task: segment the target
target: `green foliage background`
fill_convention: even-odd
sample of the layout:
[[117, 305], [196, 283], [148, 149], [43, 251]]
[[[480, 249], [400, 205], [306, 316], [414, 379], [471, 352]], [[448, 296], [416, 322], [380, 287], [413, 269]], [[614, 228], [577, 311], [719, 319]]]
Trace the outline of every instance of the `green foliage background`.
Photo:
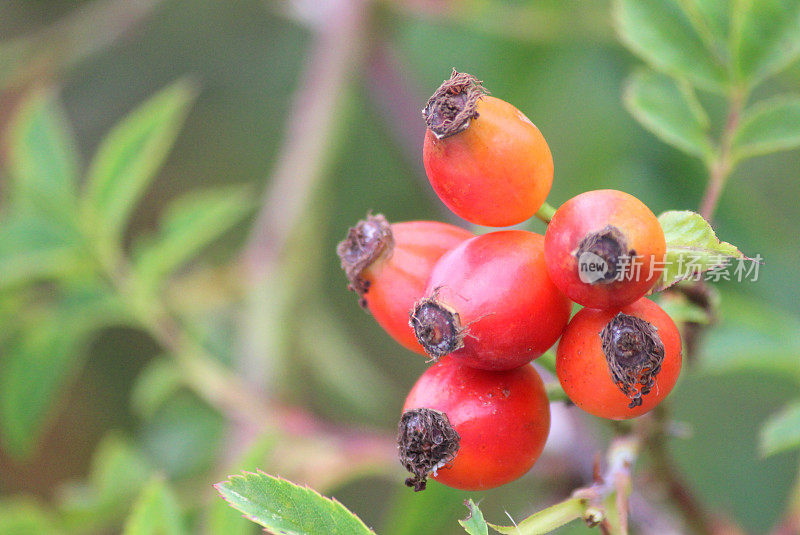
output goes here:
[[[0, 164], [0, 533], [112, 533], [126, 527], [128, 533], [251, 533], [252, 527], [216, 497], [210, 485], [242, 469], [259, 469], [308, 483], [345, 504], [380, 533], [459, 533], [464, 497], [478, 498], [488, 519], [519, 518], [560, 499], [591, 477], [589, 451], [585, 466], [567, 466], [557, 447], [571, 448], [576, 437], [562, 434], [529, 476], [500, 490], [465, 494], [434, 485], [419, 497], [402, 488], [399, 466], [368, 465], [355, 474], [326, 469], [327, 444], [310, 440], [298, 447], [298, 458], [287, 458], [285, 428], [270, 426], [245, 432], [187, 383], [180, 362], [158, 336], [163, 314], [175, 316], [218, 366], [252, 370], [257, 388], [285, 404], [301, 406], [327, 422], [367, 427], [391, 437], [404, 394], [427, 364], [393, 343], [358, 306], [347, 288], [333, 250], [348, 228], [369, 210], [384, 213], [390, 221], [424, 218], [458, 222], [432, 194], [421, 167], [422, 104], [453, 67], [478, 75], [495, 95], [516, 104], [543, 131], [553, 152], [556, 170], [551, 205], [589, 189], [614, 188], [639, 196], [655, 212], [697, 209], [706, 183], [702, 163], [652, 136], [624, 109], [622, 95], [628, 76], [642, 63], [616, 40], [609, 2], [560, 1], [370, 2], [364, 35], [356, 36], [358, 66], [338, 89], [318, 179], [290, 236], [280, 267], [254, 289], [244, 283], [238, 265], [258, 208], [298, 119], [296, 99], [321, 17], [313, 2], [178, 0], [94, 3], [38, 0], [0, 5]], [[731, 176], [713, 220], [718, 237], [764, 259], [758, 282], [721, 282], [720, 324], [707, 332], [695, 364], [671, 396], [674, 417], [688, 433], [667, 444], [689, 484], [709, 508], [729, 514], [751, 533], [765, 533], [783, 511], [800, 462], [796, 449], [764, 457], [758, 448], [762, 424], [800, 393], [800, 297], [797, 232], [800, 227], [800, 150], [747, 159]], [[92, 190], [106, 133], [156, 93], [149, 120], [167, 123], [149, 154], [140, 194]], [[141, 263], [143, 286], [121, 290], [153, 297], [132, 314], [109, 296], [102, 266], [114, 253], [35, 255], [50, 244], [74, 240], [69, 222]], [[27, 196], [14, 184], [33, 167], [15, 160], [13, 119], [26, 104], [38, 110], [31, 137], [43, 144], [52, 128], [65, 130], [64, 154], [46, 150], [28, 155], [51, 181]], [[795, 63], [752, 95], [758, 99], [800, 90], [800, 63]], [[48, 219], [14, 226], [30, 197]], [[239, 358], [247, 335], [261, 341], [256, 363]], [[726, 112], [710, 94], [699, 93], [715, 125]], [[79, 208], [78, 187], [90, 204], [106, 203], [96, 221]], [[597, 429], [599, 452], [605, 435], [597, 419], [572, 412], [579, 425]], [[115, 23], [99, 24], [100, 14], [80, 22], [80, 9], [97, 9]], [[114, 35], [125, 19], [108, 15], [139, 11], [121, 37]], [[146, 136], [147, 125], [130, 125], [125, 140]], [[534, 221], [525, 227], [543, 233], [544, 224]], [[76, 27], [69, 40], [57, 31]], [[798, 419], [796, 405], [783, 416]]]

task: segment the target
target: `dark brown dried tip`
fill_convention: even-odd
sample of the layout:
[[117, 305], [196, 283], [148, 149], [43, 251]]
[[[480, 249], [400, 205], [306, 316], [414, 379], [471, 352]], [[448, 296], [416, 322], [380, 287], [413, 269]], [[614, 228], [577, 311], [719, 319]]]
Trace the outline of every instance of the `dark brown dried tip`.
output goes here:
[[453, 69], [450, 79], [446, 80], [442, 84], [429, 99], [422, 113], [428, 127], [439, 139], [456, 134], [468, 128], [471, 120], [478, 117], [477, 109], [477, 101], [488, 92], [477, 78], [467, 73], [460, 73]]
[[427, 354], [435, 360], [463, 347], [464, 331], [461, 325], [460, 317], [458, 313], [437, 300], [438, 288], [431, 297], [421, 299], [415, 305], [410, 314], [409, 324], [414, 331], [417, 340], [423, 347]]
[[620, 312], [601, 330], [602, 350], [606, 359], [612, 379], [621, 391], [631, 400], [628, 408], [634, 408], [642, 404], [642, 397], [650, 392], [654, 385], [656, 376], [660, 371], [665, 355], [664, 345], [657, 333], [657, 328], [647, 321]]
[[366, 307], [366, 301], [364, 297], [369, 288], [369, 281], [364, 280], [361, 276], [364, 270], [384, 254], [387, 258], [391, 255], [394, 245], [394, 240], [389, 223], [382, 214], [367, 214], [366, 219], [358, 222], [356, 226], [350, 228], [347, 237], [337, 245], [337, 253], [341, 261], [341, 265], [350, 283], [348, 288], [359, 293], [361, 306]]
[[622, 278], [627, 268], [632, 268], [631, 263], [636, 255], [636, 250], [628, 249], [628, 245], [624, 235], [618, 228], [611, 225], [607, 226], [599, 231], [588, 234], [582, 240], [573, 254], [577, 260], [580, 278], [584, 282], [595, 284], [609, 283]]
[[413, 487], [416, 492], [425, 490], [427, 478], [431, 471], [435, 476], [438, 469], [453, 461], [459, 449], [460, 437], [451, 424], [446, 414], [439, 411], [427, 408], [419, 408], [405, 411], [400, 420], [398, 428], [398, 447], [401, 464], [414, 476], [406, 479], [406, 486]]

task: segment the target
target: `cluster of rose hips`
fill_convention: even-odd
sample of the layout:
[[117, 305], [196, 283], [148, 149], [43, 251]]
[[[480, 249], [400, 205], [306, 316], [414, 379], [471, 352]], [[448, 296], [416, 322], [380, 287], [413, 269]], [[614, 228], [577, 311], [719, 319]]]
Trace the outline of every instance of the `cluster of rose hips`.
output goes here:
[[[501, 230], [478, 235], [452, 225], [430, 220], [389, 224], [382, 215], [369, 215], [352, 228], [337, 249], [351, 286], [380, 325], [403, 346], [437, 361], [417, 381], [405, 401], [398, 439], [401, 461], [412, 475], [405, 483], [422, 491], [429, 476], [452, 487], [470, 490], [490, 489], [518, 478], [531, 468], [544, 447], [550, 427], [549, 402], [540, 376], [530, 363], [559, 341], [555, 370], [565, 393], [577, 406], [599, 417], [624, 420], [650, 411], [674, 387], [681, 365], [681, 340], [675, 324], [659, 306], [644, 297], [658, 279], [666, 248], [663, 230], [653, 213], [635, 197], [615, 190], [588, 191], [569, 200], [554, 213], [544, 236], [524, 230]], [[474, 224], [497, 227], [515, 225], [532, 217], [543, 205], [552, 185], [553, 163], [549, 148], [538, 128], [513, 105], [488, 95], [474, 76], [456, 72], [434, 93], [423, 111], [427, 126], [423, 149], [424, 166], [433, 189], [453, 212]], [[570, 318], [574, 301], [584, 307]]]

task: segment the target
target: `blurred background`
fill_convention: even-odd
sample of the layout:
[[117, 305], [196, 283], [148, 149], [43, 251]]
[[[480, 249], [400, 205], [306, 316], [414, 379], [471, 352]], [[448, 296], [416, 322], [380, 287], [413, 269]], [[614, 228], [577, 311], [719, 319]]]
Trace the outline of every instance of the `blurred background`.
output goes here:
[[[334, 246], [369, 209], [394, 221], [436, 218], [465, 226], [436, 199], [421, 167], [422, 105], [453, 68], [477, 75], [493, 93], [519, 107], [543, 131], [555, 158], [555, 179], [549, 201], [554, 207], [586, 189], [615, 188], [638, 196], [656, 213], [669, 209], [697, 210], [706, 183], [704, 165], [648, 134], [621, 106], [624, 81], [641, 63], [615, 37], [610, 2], [447, 0], [125, 0], [0, 2], [0, 223], [11, 229], [21, 197], [16, 186], [15, 125], [33, 95], [44, 95], [71, 139], [79, 191], [106, 136], [122, 119], [168, 85], [185, 96], [185, 121], [175, 132], [174, 144], [135, 199], [112, 249], [132, 262], [168, 231], [170, 218], [185, 199], [205, 195], [195, 211], [230, 201], [218, 227], [214, 219], [192, 254], [182, 258], [138, 300], [124, 272], [82, 255], [28, 254], [29, 245], [47, 242], [51, 232], [32, 224], [0, 238], [0, 533], [116, 533], [149, 474], [161, 474], [174, 492], [189, 533], [251, 533], [255, 530], [217, 498], [211, 484], [243, 469], [259, 468], [334, 495], [380, 533], [460, 533], [464, 497], [478, 498], [488, 519], [502, 524], [554, 503], [590, 480], [594, 455], [605, 450], [612, 428], [574, 408], [554, 404], [554, 428], [544, 456], [527, 476], [507, 487], [482, 493], [457, 492], [435, 485], [419, 496], [402, 486], [401, 467], [394, 461], [393, 436], [404, 395], [427, 364], [393, 342], [358, 306], [339, 267]], [[783, 513], [800, 465], [797, 449], [764, 457], [758, 448], [761, 423], [799, 395], [800, 370], [800, 286], [796, 283], [800, 218], [800, 150], [747, 160], [732, 176], [713, 220], [718, 237], [764, 259], [757, 282], [719, 282], [719, 323], [709, 330], [669, 402], [677, 431], [667, 445], [678, 469], [704, 508], [733, 518], [749, 533], [766, 533]], [[681, 532], [680, 518], [654, 473], [642, 472], [633, 503], [634, 533]], [[73, 294], [78, 286], [85, 295], [103, 287], [137, 312], [101, 312], [91, 325], [72, 329], [93, 313]], [[756, 91], [756, 98], [799, 89], [799, 63]], [[725, 111], [714, 97], [699, 95], [717, 122]], [[544, 224], [533, 220], [521, 227], [544, 233]], [[84, 219], [77, 226], [92, 229], [98, 222]], [[575, 523], [561, 533], [586, 531]]]

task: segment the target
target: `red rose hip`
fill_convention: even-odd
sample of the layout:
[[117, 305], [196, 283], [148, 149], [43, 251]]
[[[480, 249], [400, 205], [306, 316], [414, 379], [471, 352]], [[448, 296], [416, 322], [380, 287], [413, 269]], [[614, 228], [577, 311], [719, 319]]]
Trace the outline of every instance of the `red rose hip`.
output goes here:
[[433, 268], [425, 290], [425, 298], [416, 303], [409, 320], [418, 340], [428, 354], [435, 358], [450, 354], [460, 363], [482, 369], [503, 370], [521, 366], [542, 354], [556, 342], [569, 319], [572, 304], [550, 281], [544, 264], [542, 235], [521, 230], [493, 232], [467, 240], [444, 255]]
[[405, 484], [423, 491], [428, 475], [445, 485], [466, 490], [485, 490], [513, 481], [526, 473], [533, 465], [543, 450], [549, 432], [550, 416], [549, 404], [541, 378], [531, 365], [500, 372], [481, 370], [461, 365], [447, 356], [424, 372], [411, 390], [405, 402], [399, 428], [398, 442], [401, 461], [412, 474]]
[[453, 212], [472, 223], [497, 227], [514, 225], [532, 217], [544, 202], [551, 188], [553, 176], [553, 161], [549, 147], [538, 128], [514, 106], [500, 99], [489, 96], [475, 77], [454, 71], [453, 76], [440, 87], [429, 100], [423, 112], [428, 127], [423, 144], [423, 163], [431, 185], [440, 198]]
[[682, 363], [680, 334], [673, 320], [654, 302], [644, 298], [621, 309], [607, 310], [584, 308], [573, 317], [562, 336], [557, 349], [556, 368], [558, 378], [566, 394], [578, 407], [598, 417], [620, 420], [639, 416], [651, 410], [667, 396], [677, 381]]
[[408, 311], [422, 295], [431, 271], [436, 261], [446, 252], [474, 235], [469, 231], [449, 224], [433, 221], [414, 221], [389, 224], [383, 215], [370, 215], [349, 230], [347, 238], [338, 244], [337, 251], [349, 281], [349, 288], [359, 294], [361, 305], [369, 310], [378, 323], [397, 341], [407, 348], [421, 354], [426, 354], [408, 327]]
[[583, 193], [569, 200], [558, 208], [548, 226], [545, 236], [545, 259], [549, 275], [558, 288], [572, 300], [582, 305], [595, 308], [608, 308], [625, 306], [643, 297], [653, 286], [659, 277], [666, 249], [664, 233], [657, 218], [641, 201], [624, 192], [612, 190], [597, 190]]

